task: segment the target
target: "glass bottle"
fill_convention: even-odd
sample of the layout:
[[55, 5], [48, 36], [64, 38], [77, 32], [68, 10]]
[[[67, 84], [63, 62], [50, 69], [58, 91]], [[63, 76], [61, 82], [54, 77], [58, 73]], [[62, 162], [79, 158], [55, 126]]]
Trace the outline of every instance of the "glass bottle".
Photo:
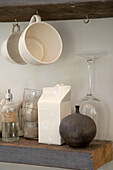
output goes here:
[[1, 114], [1, 109], [5, 103], [5, 98], [3, 98], [0, 102], [0, 137], [2, 137], [2, 127]]
[[12, 97], [11, 90], [9, 89], [6, 90], [5, 99], [5, 103], [1, 109], [2, 126], [2, 141], [7, 142], [14, 142], [18, 140], [19, 140], [19, 130], [18, 115], [16, 111], [16, 109], [15, 105], [12, 101]]

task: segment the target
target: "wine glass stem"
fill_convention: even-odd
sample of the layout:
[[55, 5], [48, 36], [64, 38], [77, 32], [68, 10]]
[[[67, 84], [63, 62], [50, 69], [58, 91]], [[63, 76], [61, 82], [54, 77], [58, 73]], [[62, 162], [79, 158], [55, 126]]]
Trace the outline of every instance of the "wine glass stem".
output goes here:
[[89, 84], [89, 86], [88, 95], [92, 95], [92, 71], [93, 61], [92, 60], [88, 60], [87, 62], [88, 70]]

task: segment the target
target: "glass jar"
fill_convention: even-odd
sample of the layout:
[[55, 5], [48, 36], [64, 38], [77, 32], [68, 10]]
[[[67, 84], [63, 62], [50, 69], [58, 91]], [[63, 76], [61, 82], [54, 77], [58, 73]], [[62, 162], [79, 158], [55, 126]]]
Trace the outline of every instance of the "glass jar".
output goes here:
[[24, 127], [24, 137], [30, 139], [37, 139], [38, 137], [38, 110], [37, 105], [38, 99], [39, 99], [41, 95], [41, 91], [34, 89], [29, 89], [25, 88], [24, 90], [23, 101], [23, 111]]

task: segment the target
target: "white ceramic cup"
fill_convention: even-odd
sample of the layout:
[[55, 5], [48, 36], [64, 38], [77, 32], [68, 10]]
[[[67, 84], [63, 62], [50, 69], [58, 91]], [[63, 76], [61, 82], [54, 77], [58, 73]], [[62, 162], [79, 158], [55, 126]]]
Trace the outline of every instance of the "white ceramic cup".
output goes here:
[[18, 43], [20, 36], [22, 32], [20, 30], [20, 26], [17, 24], [13, 24], [12, 30], [12, 34], [8, 37], [8, 39], [3, 42], [1, 48], [2, 55], [6, 60], [10, 62], [10, 63], [23, 65], [27, 63], [21, 58], [21, 57], [18, 50]]
[[24, 31], [20, 37], [19, 42], [19, 51], [21, 56], [26, 63], [37, 65], [44, 64], [49, 64], [54, 62], [60, 57], [62, 50], [62, 40], [59, 34], [54, 27], [53, 28], [50, 24], [43, 22], [41, 22], [41, 20], [40, 16], [36, 15], [33, 15], [30, 21], [30, 23], [29, 25]]

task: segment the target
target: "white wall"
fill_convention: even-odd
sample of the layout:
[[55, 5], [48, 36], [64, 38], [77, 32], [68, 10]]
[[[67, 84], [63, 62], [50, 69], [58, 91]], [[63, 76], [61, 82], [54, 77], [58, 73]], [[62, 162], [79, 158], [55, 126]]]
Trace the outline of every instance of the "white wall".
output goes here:
[[[63, 21], [58, 21], [48, 22], [52, 25], [58, 30], [63, 40], [64, 49], [61, 58], [55, 63], [50, 65], [42, 66], [24, 65], [26, 66], [14, 65], [9, 63], [4, 59], [0, 52], [0, 99], [4, 98], [4, 92], [6, 88], [11, 88], [14, 95], [14, 100], [17, 101], [23, 100], [22, 99], [24, 87], [41, 89], [47, 86], [53, 86], [58, 83], [70, 84], [72, 87], [72, 107], [73, 109], [78, 99], [86, 95], [88, 84], [87, 72], [87, 68], [86, 61], [82, 58], [76, 54], [86, 52], [88, 51], [95, 52], [101, 51], [106, 54], [103, 55], [94, 62], [94, 69], [93, 92], [95, 96], [103, 100], [104, 103], [108, 112], [108, 121], [109, 125], [108, 130], [107, 139], [113, 139], [113, 95], [113, 18], [109, 19], [106, 19], [90, 20], [89, 24], [84, 24], [83, 20]], [[0, 23], [0, 46], [5, 39], [10, 35], [11, 31], [11, 23]], [[20, 23], [22, 31], [26, 27], [28, 23]]]

